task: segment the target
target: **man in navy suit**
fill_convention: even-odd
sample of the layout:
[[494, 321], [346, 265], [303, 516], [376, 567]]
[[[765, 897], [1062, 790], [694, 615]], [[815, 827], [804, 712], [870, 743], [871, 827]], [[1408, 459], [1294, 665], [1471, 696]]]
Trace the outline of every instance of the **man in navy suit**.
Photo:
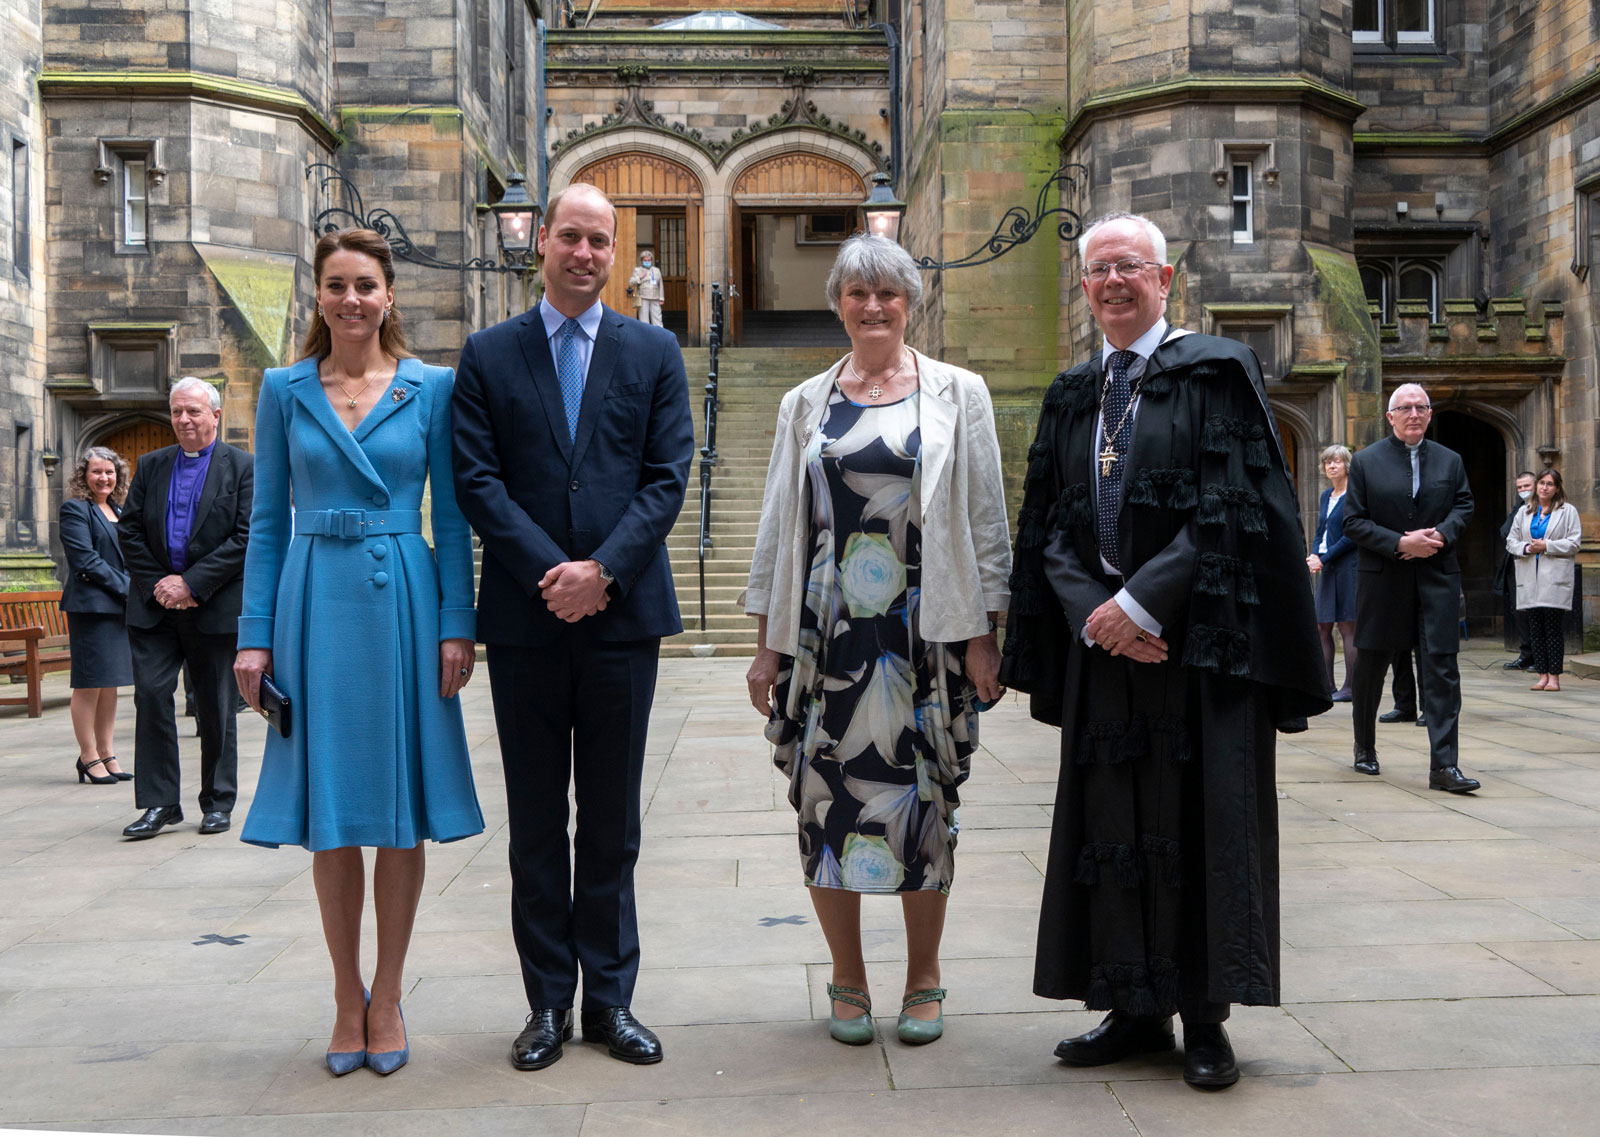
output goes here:
[[[572, 1011], [580, 969], [583, 977], [582, 1034], [624, 1061], [645, 1065], [662, 1059], [660, 1042], [629, 1010], [640, 957], [633, 880], [640, 843], [640, 783], [661, 637], [682, 631], [664, 542], [682, 507], [694, 443], [684, 364], [674, 334], [617, 314], [599, 300], [613, 266], [616, 213], [596, 187], [578, 183], [551, 197], [538, 238], [546, 296], [533, 310], [469, 337], [461, 353], [452, 406], [457, 499], [484, 546], [477, 629], [486, 652], [508, 798], [513, 927], [531, 1013], [511, 1052], [518, 1069], [540, 1069], [558, 1060], [573, 1029]], [[567, 835], [569, 778], [574, 785], [579, 812], [570, 872]]]

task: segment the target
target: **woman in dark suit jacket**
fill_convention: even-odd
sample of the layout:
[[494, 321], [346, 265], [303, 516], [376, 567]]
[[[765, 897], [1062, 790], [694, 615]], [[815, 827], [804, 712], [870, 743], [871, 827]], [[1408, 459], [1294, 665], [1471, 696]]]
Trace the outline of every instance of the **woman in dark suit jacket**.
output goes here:
[[79, 749], [76, 766], [79, 783], [111, 784], [134, 776], [121, 770], [113, 753], [112, 736], [119, 687], [134, 682], [125, 616], [129, 580], [115, 527], [130, 484], [130, 465], [111, 449], [96, 446], [86, 449], [77, 464], [60, 511], [59, 532], [66, 555], [67, 569], [61, 604], [67, 618], [71, 650], [71, 717]]
[[1325, 448], [1320, 455], [1320, 463], [1331, 484], [1323, 493], [1319, 504], [1317, 529], [1307, 561], [1308, 569], [1317, 576], [1316, 615], [1330, 687], [1334, 685], [1334, 627], [1339, 630], [1345, 661], [1345, 681], [1331, 696], [1335, 702], [1351, 701], [1350, 679], [1354, 671], [1356, 652], [1354, 641], [1355, 600], [1357, 580], [1355, 546], [1343, 533], [1343, 507], [1351, 454], [1347, 448], [1336, 444]]

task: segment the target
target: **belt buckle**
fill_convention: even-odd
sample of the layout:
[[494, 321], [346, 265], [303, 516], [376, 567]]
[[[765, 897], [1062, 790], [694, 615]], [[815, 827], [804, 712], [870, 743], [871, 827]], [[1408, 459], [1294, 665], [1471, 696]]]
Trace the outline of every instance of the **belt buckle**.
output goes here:
[[366, 534], [365, 510], [340, 510], [339, 519], [338, 536], [344, 539], [362, 539]]

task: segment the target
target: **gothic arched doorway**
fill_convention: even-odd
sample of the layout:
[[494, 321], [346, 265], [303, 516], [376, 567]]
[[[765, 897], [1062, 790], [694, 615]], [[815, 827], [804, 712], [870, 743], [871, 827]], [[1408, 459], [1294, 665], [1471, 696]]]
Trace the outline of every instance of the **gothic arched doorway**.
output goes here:
[[1463, 411], [1440, 409], [1435, 414], [1427, 436], [1462, 456], [1474, 501], [1474, 513], [1456, 549], [1461, 568], [1461, 585], [1466, 598], [1466, 615], [1470, 633], [1488, 635], [1496, 629], [1502, 601], [1492, 592], [1493, 578], [1506, 552], [1498, 530], [1505, 516], [1507, 491], [1507, 452], [1505, 440], [1494, 426]]
[[806, 150], [787, 150], [759, 159], [736, 173], [732, 181], [729, 235], [731, 272], [739, 294], [730, 314], [731, 343], [765, 345], [845, 343], [842, 330], [827, 306], [824, 285], [839, 244], [856, 229], [857, 208], [867, 192], [860, 174], [838, 159]]
[[85, 448], [91, 445], [107, 447], [126, 459], [130, 468], [130, 476], [137, 467], [138, 461], [144, 455], [173, 444], [175, 439], [169, 422], [141, 418], [116, 424], [112, 429], [85, 443]]
[[573, 175], [572, 182], [587, 182], [603, 190], [616, 206], [618, 217], [615, 263], [602, 300], [616, 311], [633, 314], [635, 305], [625, 290], [641, 248], [652, 248], [664, 279], [663, 321], [687, 343], [699, 343], [701, 335], [702, 224], [704, 189], [700, 179], [691, 169], [669, 158], [639, 151], [626, 151], [587, 164]]

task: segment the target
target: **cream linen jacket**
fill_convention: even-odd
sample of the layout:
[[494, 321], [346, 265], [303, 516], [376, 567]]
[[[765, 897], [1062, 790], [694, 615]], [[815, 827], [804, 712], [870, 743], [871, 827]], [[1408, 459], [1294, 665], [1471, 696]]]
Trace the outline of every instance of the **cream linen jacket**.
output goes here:
[[1519, 610], [1542, 608], [1571, 609], [1575, 578], [1575, 556], [1581, 544], [1581, 521], [1578, 511], [1570, 502], [1564, 502], [1553, 511], [1546, 529], [1546, 552], [1540, 556], [1524, 554], [1523, 548], [1531, 539], [1531, 517], [1527, 507], [1519, 507], [1506, 542], [1507, 551], [1515, 558], [1516, 606]]
[[[921, 580], [920, 631], [926, 641], [956, 643], [987, 633], [989, 611], [1004, 613], [1008, 607], [1011, 546], [1001, 473], [1001, 458], [990, 397], [981, 376], [914, 352], [919, 374]], [[810, 562], [807, 453], [844, 360], [790, 390], [781, 400], [748, 587], [741, 600], [748, 615], [767, 617], [766, 646], [784, 655], [794, 655], [798, 645], [799, 619]]]

